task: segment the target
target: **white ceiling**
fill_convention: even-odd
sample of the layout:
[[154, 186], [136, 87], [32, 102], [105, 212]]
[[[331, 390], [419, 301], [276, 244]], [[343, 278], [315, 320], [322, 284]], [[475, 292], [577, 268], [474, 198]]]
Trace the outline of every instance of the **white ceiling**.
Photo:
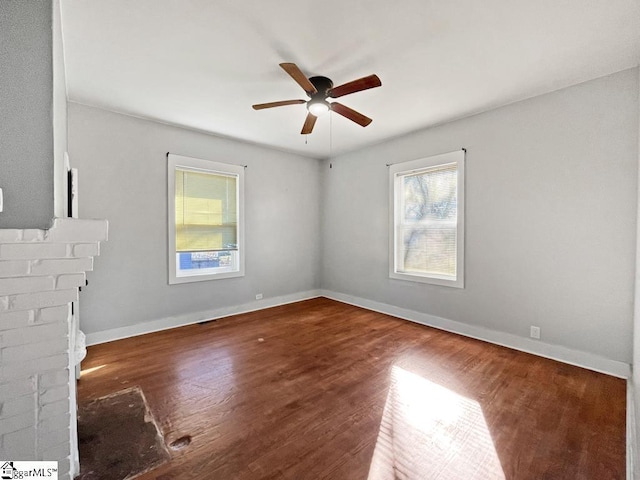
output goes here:
[[[640, 3], [636, 0], [405, 0], [397, 2], [386, 0], [276, 0], [61, 0], [68, 96], [72, 101], [317, 157], [325, 157], [380, 142], [415, 130], [456, 119], [638, 65], [640, 53]], [[306, 113], [304, 104], [254, 111], [251, 104], [306, 97], [302, 89], [277, 65], [282, 62], [295, 62], [307, 76], [326, 75], [337, 85], [375, 72], [382, 80], [382, 87], [342, 97], [339, 101], [375, 119], [366, 129], [336, 114], [319, 118], [313, 133], [306, 139], [300, 132]]]

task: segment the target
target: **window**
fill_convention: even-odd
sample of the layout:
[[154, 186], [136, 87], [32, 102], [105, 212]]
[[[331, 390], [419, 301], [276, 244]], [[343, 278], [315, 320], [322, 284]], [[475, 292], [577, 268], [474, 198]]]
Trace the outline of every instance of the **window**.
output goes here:
[[168, 154], [168, 204], [169, 284], [243, 276], [244, 270], [243, 188], [244, 184], [244, 167], [176, 155]]
[[390, 242], [390, 277], [400, 279], [463, 288], [464, 244], [464, 150], [453, 152], [390, 166], [391, 235]]

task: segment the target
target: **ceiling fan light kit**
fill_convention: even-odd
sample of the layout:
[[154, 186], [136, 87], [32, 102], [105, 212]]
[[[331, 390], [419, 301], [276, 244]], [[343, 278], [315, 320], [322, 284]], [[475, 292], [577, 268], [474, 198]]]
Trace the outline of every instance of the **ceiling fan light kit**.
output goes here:
[[319, 100], [310, 100], [307, 104], [307, 108], [308, 112], [316, 116], [319, 116], [326, 113], [330, 110], [330, 105], [324, 98]]
[[328, 103], [327, 98], [336, 98], [368, 89], [381, 86], [381, 82], [377, 75], [371, 75], [334, 87], [332, 82], [329, 78], [322, 76], [306, 77], [302, 71], [293, 63], [281, 63], [280, 65], [303, 89], [310, 98], [309, 100], [288, 100], [252, 105], [255, 110], [306, 103], [308, 114], [300, 134], [311, 134], [318, 116], [331, 110], [364, 127], [371, 123], [372, 119], [356, 111], [337, 102]]

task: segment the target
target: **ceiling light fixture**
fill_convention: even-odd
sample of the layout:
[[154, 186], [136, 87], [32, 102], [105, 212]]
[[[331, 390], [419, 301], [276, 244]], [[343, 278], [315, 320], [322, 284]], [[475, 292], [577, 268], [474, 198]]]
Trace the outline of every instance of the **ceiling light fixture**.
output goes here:
[[307, 110], [313, 115], [317, 117], [318, 116], [328, 112], [330, 109], [330, 105], [326, 100], [322, 99], [311, 99], [307, 104]]

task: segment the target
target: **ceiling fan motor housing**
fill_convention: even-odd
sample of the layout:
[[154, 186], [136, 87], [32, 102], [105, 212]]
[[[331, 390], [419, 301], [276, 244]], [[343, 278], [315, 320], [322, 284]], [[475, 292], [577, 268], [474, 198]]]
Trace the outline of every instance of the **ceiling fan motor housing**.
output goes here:
[[309, 96], [314, 100], [324, 100], [328, 95], [329, 90], [333, 88], [333, 82], [329, 78], [322, 76], [316, 76], [308, 78], [318, 92]]

